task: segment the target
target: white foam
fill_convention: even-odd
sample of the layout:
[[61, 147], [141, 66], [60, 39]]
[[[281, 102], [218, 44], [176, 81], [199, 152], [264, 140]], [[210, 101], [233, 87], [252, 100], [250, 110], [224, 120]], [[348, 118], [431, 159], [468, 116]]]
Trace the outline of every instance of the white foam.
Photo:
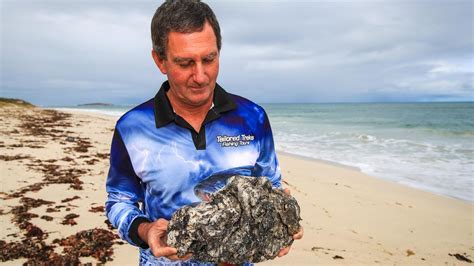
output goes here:
[[371, 135], [366, 135], [362, 134], [357, 136], [358, 139], [364, 142], [373, 142], [377, 141], [377, 138], [376, 137]]
[[[474, 144], [467, 148], [464, 144], [448, 143], [430, 143], [426, 141], [420, 141], [409, 139], [386, 138], [372, 134], [352, 133], [345, 133], [341, 131], [325, 132], [321, 134], [309, 134], [302, 129], [300, 134], [288, 134], [283, 131], [277, 130], [275, 136], [275, 140], [278, 149], [291, 153], [321, 160], [329, 161], [359, 168], [362, 172], [428, 191], [474, 202], [474, 194], [472, 190], [472, 177], [474, 161]], [[462, 152], [457, 151], [463, 146]]]
[[87, 108], [66, 108], [60, 107], [62, 108], [50, 108], [52, 109], [60, 111], [82, 112], [89, 113], [94, 113], [101, 114], [109, 116], [112, 116], [117, 118], [123, 115], [126, 111], [118, 110], [107, 110], [101, 109]]

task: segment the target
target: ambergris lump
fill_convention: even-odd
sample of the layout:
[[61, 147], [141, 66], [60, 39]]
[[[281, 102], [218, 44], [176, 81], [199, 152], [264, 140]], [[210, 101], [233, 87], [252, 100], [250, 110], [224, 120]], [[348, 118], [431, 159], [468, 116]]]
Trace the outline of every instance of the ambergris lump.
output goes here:
[[189, 253], [193, 253], [193, 259], [204, 262], [218, 263], [223, 262], [235, 264], [247, 262], [259, 262], [275, 258], [281, 249], [292, 244], [292, 235], [298, 232], [300, 228], [300, 208], [295, 199], [278, 189], [273, 189], [270, 181], [264, 177], [231, 176], [224, 188], [210, 195], [209, 201], [200, 203], [196, 206], [186, 206], [177, 210], [174, 214], [168, 226], [168, 245], [176, 248], [179, 257]]

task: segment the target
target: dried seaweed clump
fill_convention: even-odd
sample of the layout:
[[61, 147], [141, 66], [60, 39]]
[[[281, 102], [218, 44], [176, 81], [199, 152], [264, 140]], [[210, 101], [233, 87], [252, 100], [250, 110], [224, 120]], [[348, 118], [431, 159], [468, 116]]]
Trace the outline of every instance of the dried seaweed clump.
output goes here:
[[194, 207], [186, 206], [176, 211], [171, 219], [168, 229], [168, 245], [177, 248], [179, 257], [189, 253], [193, 253], [193, 259], [204, 262], [220, 263], [222, 262], [236, 264], [247, 262], [259, 262], [275, 258], [281, 249], [292, 244], [293, 240], [291, 236], [300, 230], [300, 210], [299, 206], [294, 198], [277, 189], [273, 190], [270, 181], [264, 177], [259, 178], [242, 176], [233, 176], [228, 179], [227, 184], [224, 188], [212, 194], [208, 202], [203, 202]]

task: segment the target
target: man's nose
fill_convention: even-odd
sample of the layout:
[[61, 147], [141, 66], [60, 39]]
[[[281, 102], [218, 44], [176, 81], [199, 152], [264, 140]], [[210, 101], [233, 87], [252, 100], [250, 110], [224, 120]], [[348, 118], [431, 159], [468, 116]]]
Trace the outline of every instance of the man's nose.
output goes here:
[[205, 68], [204, 68], [202, 63], [196, 63], [194, 67], [193, 80], [198, 84], [203, 85], [207, 83], [207, 76], [205, 72]]

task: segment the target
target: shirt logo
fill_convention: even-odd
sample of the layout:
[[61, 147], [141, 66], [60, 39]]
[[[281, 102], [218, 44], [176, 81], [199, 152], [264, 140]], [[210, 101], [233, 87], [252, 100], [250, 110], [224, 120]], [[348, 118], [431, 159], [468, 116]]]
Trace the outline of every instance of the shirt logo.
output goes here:
[[254, 135], [250, 135], [242, 134], [240, 135], [232, 136], [222, 135], [218, 135], [217, 138], [217, 142], [221, 144], [221, 147], [236, 147], [241, 146], [250, 145], [251, 142], [255, 140]]

